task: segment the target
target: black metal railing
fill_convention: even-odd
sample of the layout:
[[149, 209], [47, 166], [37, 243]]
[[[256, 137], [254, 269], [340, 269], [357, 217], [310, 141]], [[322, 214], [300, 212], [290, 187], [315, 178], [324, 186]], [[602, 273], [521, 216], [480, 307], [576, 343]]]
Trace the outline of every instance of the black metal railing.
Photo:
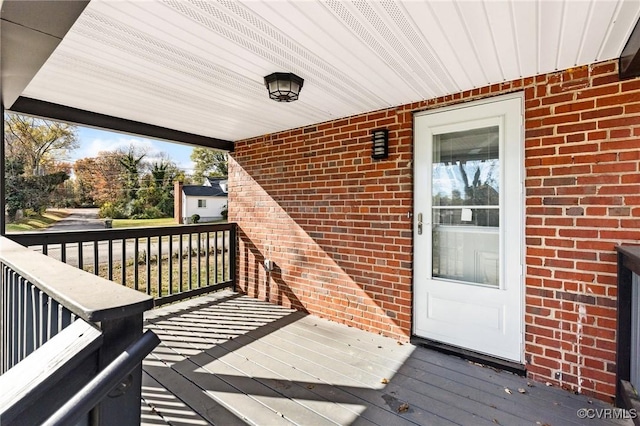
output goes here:
[[2, 274], [2, 280], [0, 292], [2, 296], [2, 339], [2, 357], [0, 361], [0, 374], [4, 373], [69, 325], [77, 318], [73, 313], [20, 275], [5, 264], [1, 264]]
[[[1, 363], [0, 388], [4, 389], [0, 401], [0, 423], [15, 424], [12, 419], [21, 419], [16, 424], [39, 424], [77, 394], [96, 374], [102, 371], [133, 343], [140, 339], [143, 329], [143, 313], [153, 307], [153, 298], [37, 253], [6, 238], [0, 236], [0, 268], [3, 272], [0, 287], [0, 357]], [[85, 422], [93, 424], [136, 425], [140, 420], [141, 365], [139, 363], [127, 379], [127, 391], [118, 396], [101, 399]]]
[[97, 230], [8, 234], [7, 237], [18, 243], [40, 251], [44, 254], [83, 270], [143, 292], [154, 297], [156, 305], [167, 303], [235, 285], [236, 224], [203, 224], [162, 227], [110, 229]]
[[[638, 393], [640, 389], [640, 265], [640, 246], [624, 245], [616, 247], [618, 263], [617, 274], [617, 319], [616, 342], [616, 405], [640, 414], [640, 397]], [[640, 426], [640, 417], [634, 416], [633, 421], [635, 425]]]

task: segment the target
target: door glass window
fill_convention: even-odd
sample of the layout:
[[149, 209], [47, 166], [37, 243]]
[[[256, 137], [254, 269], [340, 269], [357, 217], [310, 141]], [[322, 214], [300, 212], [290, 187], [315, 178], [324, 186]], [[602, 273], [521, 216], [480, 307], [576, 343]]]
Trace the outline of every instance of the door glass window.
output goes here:
[[499, 286], [499, 224], [500, 212], [499, 207], [500, 193], [499, 126], [490, 127], [437, 135], [433, 137], [432, 187], [432, 204], [433, 242], [432, 273], [434, 277], [490, 286]]

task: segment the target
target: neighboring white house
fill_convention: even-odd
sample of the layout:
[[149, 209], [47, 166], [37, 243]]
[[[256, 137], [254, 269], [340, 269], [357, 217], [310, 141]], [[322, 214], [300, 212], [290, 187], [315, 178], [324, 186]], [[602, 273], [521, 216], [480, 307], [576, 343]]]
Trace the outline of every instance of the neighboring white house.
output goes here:
[[223, 219], [223, 211], [227, 209], [227, 179], [221, 178], [206, 178], [203, 185], [183, 185], [176, 183], [176, 194], [180, 194], [179, 200], [176, 200], [176, 208], [175, 216], [178, 223], [192, 223], [191, 217], [195, 214], [200, 216], [199, 222], [209, 222]]

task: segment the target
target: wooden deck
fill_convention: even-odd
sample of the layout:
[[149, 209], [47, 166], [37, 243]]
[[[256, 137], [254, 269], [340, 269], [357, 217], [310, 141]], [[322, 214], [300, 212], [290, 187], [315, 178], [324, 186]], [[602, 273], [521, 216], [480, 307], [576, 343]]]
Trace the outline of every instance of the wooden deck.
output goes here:
[[144, 361], [142, 410], [144, 425], [230, 425], [241, 424], [272, 425], [549, 425], [631, 425], [631, 420], [583, 420], [576, 415], [579, 409], [612, 408], [605, 404], [508, 373], [477, 365], [461, 359], [351, 328], [226, 291], [154, 310], [147, 314], [146, 326], [158, 334], [163, 343]]

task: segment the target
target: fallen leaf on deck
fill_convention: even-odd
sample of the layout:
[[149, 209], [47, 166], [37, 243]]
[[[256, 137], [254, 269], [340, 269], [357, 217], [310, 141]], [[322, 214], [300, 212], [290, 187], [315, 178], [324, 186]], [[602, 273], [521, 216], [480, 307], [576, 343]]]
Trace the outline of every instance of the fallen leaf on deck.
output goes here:
[[524, 394], [526, 393], [526, 390], [523, 388], [519, 388], [518, 391], [519, 393]]
[[399, 406], [397, 411], [400, 413], [408, 411], [409, 407], [409, 405], [408, 403], [404, 403]]
[[386, 378], [382, 378], [381, 381], [382, 384], [388, 384], [389, 382], [390, 381]]
[[512, 394], [512, 391], [510, 389], [506, 388], [504, 389], [507, 394]]

